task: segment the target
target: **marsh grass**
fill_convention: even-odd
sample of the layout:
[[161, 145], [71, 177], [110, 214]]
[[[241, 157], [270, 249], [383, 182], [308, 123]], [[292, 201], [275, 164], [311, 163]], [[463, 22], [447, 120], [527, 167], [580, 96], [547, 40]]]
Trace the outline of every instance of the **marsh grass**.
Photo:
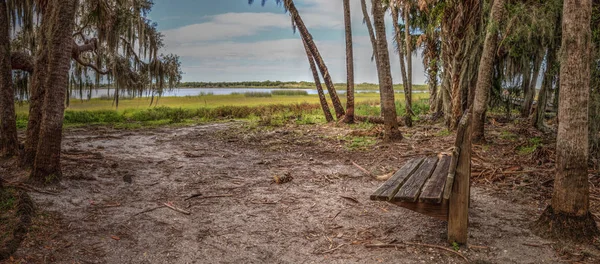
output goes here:
[[251, 97], [249, 98], [256, 97], [272, 97], [272, 94], [269, 92], [245, 92], [244, 95], [246, 97]]
[[283, 96], [307, 96], [308, 94], [308, 92], [303, 90], [274, 90], [270, 92], [272, 95]]
[[[322, 124], [326, 122], [319, 104], [318, 95], [298, 95], [299, 93], [289, 90], [295, 95], [287, 95], [267, 97], [248, 97], [244, 94], [230, 95], [214, 95], [208, 94], [186, 97], [170, 97], [160, 98], [157, 106], [149, 106], [149, 101], [142, 98], [120, 101], [119, 110], [115, 110], [110, 101], [95, 99], [86, 102], [74, 101], [65, 112], [64, 122], [65, 126], [108, 125], [120, 128], [134, 128], [150, 126], [195, 124], [200, 123], [231, 119], [245, 119], [254, 122], [261, 120], [262, 125], [277, 126], [290, 123], [300, 125]], [[366, 116], [380, 116], [379, 94], [356, 94], [356, 114]], [[26, 103], [21, 105], [17, 104], [17, 127], [22, 129], [27, 127], [28, 107]], [[427, 95], [415, 95], [413, 110], [417, 115], [427, 113], [428, 105], [422, 102], [421, 98], [426, 98]], [[403, 97], [396, 96], [398, 115], [404, 114]], [[342, 103], [345, 104], [345, 98], [341, 97]]]

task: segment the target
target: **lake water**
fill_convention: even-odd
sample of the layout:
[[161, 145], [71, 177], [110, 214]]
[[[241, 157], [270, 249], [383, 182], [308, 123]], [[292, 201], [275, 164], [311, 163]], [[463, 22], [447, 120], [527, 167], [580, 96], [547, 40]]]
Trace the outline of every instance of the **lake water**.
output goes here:
[[[177, 89], [163, 93], [162, 97], [172, 96], [177, 97], [194, 96], [210, 94], [215, 95], [229, 95], [233, 93], [260, 92], [271, 92], [275, 90], [292, 90], [305, 91], [310, 95], [314, 95], [318, 94], [316, 89], [293, 89], [271, 88], [183, 88]], [[91, 98], [106, 98], [114, 96], [114, 89], [98, 89], [92, 91]], [[73, 91], [70, 98], [81, 99], [88, 99], [88, 92], [84, 91], [82, 97], [77, 91]], [[378, 90], [357, 90], [356, 93], [378, 93]], [[123, 91], [121, 93], [121, 97], [126, 97], [129, 95]], [[345, 94], [346, 90], [341, 90], [336, 91], [340, 94]], [[149, 97], [152, 95], [144, 93], [143, 97]], [[412, 93], [423, 93], [423, 91], [415, 91]], [[395, 91], [398, 93], [403, 93], [399, 91]]]

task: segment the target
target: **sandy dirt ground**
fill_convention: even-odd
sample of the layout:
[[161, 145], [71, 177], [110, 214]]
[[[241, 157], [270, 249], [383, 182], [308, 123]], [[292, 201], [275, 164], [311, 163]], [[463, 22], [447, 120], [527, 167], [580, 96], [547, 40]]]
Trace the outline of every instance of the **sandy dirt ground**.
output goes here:
[[[351, 163], [359, 164], [377, 175], [394, 171], [414, 156], [441, 152], [452, 146], [453, 134], [444, 135], [441, 125], [420, 124], [418, 129], [403, 128], [407, 138], [399, 143], [378, 143], [364, 150], [349, 149], [346, 135], [374, 132], [348, 129], [344, 126], [290, 126], [278, 128], [254, 128], [243, 122], [225, 122], [187, 127], [170, 127], [136, 130], [116, 130], [101, 127], [68, 129], [65, 133], [63, 152], [64, 179], [60, 184], [43, 189], [56, 195], [31, 192], [38, 209], [31, 231], [19, 250], [7, 263], [465, 263], [458, 254], [425, 245], [405, 244], [401, 242], [436, 245], [452, 250], [446, 242], [446, 223], [387, 203], [370, 201], [369, 196], [382, 182], [364, 174]], [[567, 245], [534, 236], [529, 227], [547, 205], [551, 189], [552, 150], [542, 150], [526, 156], [516, 155], [516, 147], [530, 137], [529, 132], [500, 125], [488, 133], [493, 144], [474, 147], [472, 202], [470, 212], [469, 245], [461, 247], [459, 253], [474, 263], [519, 263], [598, 262], [598, 249], [591, 245]], [[0, 172], [11, 175], [10, 181], [25, 180], [27, 173], [15, 171], [9, 161], [0, 166]], [[293, 181], [283, 184], [273, 184], [273, 176], [291, 174]], [[395, 248], [369, 248], [365, 245], [392, 242], [401, 244]], [[165, 207], [164, 202], [190, 213], [186, 214]], [[533, 170], [532, 172], [502, 174], [498, 171]], [[509, 128], [515, 130], [516, 139], [504, 136]], [[203, 195], [185, 200], [196, 193]]]

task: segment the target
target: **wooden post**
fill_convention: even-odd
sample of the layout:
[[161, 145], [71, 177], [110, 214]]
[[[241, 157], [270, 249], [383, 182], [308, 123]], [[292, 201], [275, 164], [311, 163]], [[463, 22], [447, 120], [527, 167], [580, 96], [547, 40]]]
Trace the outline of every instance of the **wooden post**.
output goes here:
[[460, 151], [454, 182], [452, 186], [452, 193], [449, 202], [448, 227], [448, 242], [451, 243], [455, 242], [461, 244], [466, 244], [468, 235], [468, 213], [470, 194], [471, 155], [471, 117], [472, 113], [469, 111], [464, 114], [459, 124], [457, 135], [456, 144]]

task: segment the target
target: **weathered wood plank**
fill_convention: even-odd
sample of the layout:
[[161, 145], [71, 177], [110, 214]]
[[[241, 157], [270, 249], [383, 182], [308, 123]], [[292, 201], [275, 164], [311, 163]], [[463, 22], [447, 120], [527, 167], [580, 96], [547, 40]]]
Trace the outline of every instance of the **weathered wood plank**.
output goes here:
[[398, 191], [394, 197], [393, 197], [392, 201], [416, 202], [423, 186], [430, 177], [436, 166], [438, 162], [438, 157], [427, 157], [421, 165]]
[[395, 195], [398, 190], [410, 175], [417, 169], [424, 159], [425, 158], [416, 158], [411, 160], [410, 160], [389, 179], [374, 192], [370, 197], [371, 200], [388, 201]]
[[437, 204], [441, 203], [442, 199], [443, 192], [447, 177], [451, 159], [449, 155], [440, 155], [438, 163], [432, 175], [429, 179], [425, 184], [419, 197], [419, 202], [426, 203], [432, 203]]
[[423, 203], [417, 202], [418, 203], [411, 202], [393, 201], [389, 202], [396, 205], [416, 212], [432, 217], [445, 221], [449, 220], [448, 219], [448, 202], [444, 200], [442, 203], [438, 204]]
[[447, 178], [445, 186], [443, 193], [443, 198], [447, 201], [450, 197], [452, 192], [451, 192], [454, 181], [455, 176], [456, 168], [458, 164], [458, 159], [460, 155], [460, 146], [455, 146], [452, 152], [451, 156], [451, 160], [447, 175]]
[[[470, 196], [471, 153], [471, 142], [470, 138], [471, 132], [471, 124], [470, 126], [471, 113], [468, 112], [461, 120], [458, 131], [464, 133], [458, 133], [457, 136], [461, 138], [461, 145], [460, 146], [461, 152], [459, 156], [457, 168], [451, 195], [449, 201], [448, 230], [448, 242], [455, 242], [460, 244], [464, 244], [467, 242], [468, 234], [468, 211]], [[459, 140], [457, 137], [457, 143]]]

